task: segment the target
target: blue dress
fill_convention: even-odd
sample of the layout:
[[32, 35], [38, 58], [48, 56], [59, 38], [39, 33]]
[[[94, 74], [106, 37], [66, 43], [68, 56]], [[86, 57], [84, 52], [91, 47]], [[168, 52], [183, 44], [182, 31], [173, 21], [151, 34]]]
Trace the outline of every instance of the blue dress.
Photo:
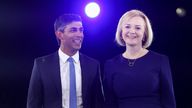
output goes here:
[[127, 59], [122, 56], [122, 54], [115, 57], [109, 60], [105, 63], [104, 70], [104, 78], [103, 82], [104, 86], [104, 91], [106, 103], [105, 107], [108, 108], [176, 108], [176, 106], [173, 88], [171, 71], [170, 68], [168, 57], [164, 55], [151, 51], [148, 52], [148, 53], [132, 62], [134, 62], [133, 66], [129, 66], [129, 64], [130, 60]]

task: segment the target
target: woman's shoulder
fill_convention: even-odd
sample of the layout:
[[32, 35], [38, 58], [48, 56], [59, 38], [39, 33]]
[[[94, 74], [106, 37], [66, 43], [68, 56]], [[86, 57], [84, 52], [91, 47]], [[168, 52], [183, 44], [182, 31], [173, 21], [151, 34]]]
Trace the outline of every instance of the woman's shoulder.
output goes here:
[[107, 69], [113, 70], [113, 71], [117, 69], [122, 62], [122, 59], [121, 54], [117, 54], [119, 55], [114, 56], [109, 59], [107, 59], [104, 63], [104, 68]]
[[152, 57], [163, 58], [161, 57], [166, 58], [169, 56], [166, 55], [155, 51], [149, 50], [149, 53]]
[[119, 55], [116, 55], [111, 58], [106, 60], [106, 62], [111, 62], [118, 61], [121, 57], [122, 54], [117, 54]]
[[168, 56], [162, 53], [157, 52], [155, 51], [149, 50], [150, 55], [158, 57], [163, 57]]

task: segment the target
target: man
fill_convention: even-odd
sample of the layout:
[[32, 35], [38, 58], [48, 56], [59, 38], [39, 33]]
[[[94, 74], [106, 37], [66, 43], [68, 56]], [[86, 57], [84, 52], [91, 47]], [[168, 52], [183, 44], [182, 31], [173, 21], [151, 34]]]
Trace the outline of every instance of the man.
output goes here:
[[[81, 20], [80, 16], [73, 14], [64, 14], [58, 18], [55, 22], [54, 27], [56, 36], [60, 46], [58, 51], [52, 54], [42, 57], [35, 59], [35, 60], [29, 87], [27, 103], [27, 108], [85, 108], [101, 108], [102, 102], [103, 102], [102, 89], [101, 85], [99, 63], [95, 60], [79, 52], [84, 37], [83, 32], [82, 20]], [[75, 70], [75, 76], [71, 75], [72, 71], [70, 70]], [[70, 68], [73, 67], [74, 69]]]

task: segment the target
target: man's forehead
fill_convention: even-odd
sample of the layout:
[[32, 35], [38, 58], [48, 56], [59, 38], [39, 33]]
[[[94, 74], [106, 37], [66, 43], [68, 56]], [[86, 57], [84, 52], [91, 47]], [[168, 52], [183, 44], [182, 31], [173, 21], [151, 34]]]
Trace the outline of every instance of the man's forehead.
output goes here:
[[67, 25], [66, 24], [66, 28], [79, 28], [83, 27], [82, 22], [80, 21], [74, 21], [72, 22]]

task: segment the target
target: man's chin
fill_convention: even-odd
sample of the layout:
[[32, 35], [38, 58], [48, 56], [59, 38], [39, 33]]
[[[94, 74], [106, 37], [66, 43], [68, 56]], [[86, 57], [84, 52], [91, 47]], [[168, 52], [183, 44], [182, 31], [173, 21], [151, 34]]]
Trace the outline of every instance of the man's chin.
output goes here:
[[81, 49], [81, 46], [77, 46], [73, 47], [73, 49], [77, 51]]

